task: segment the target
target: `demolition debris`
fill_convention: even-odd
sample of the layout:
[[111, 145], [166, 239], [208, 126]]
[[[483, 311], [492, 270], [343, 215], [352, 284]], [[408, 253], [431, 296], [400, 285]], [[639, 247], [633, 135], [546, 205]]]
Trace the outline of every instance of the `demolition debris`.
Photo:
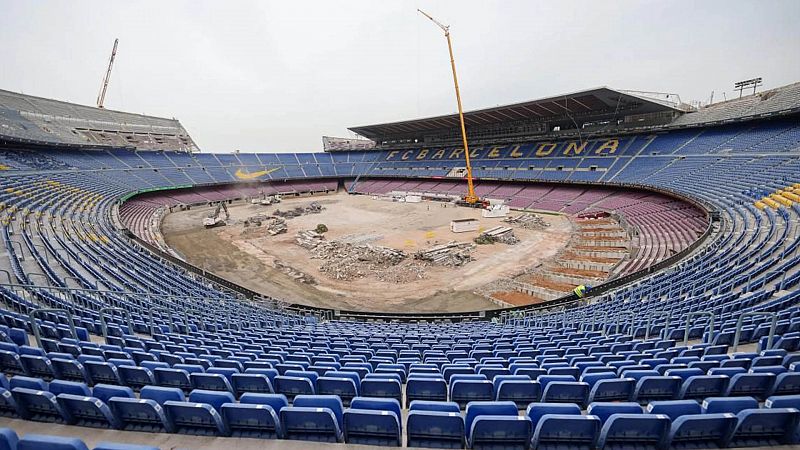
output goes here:
[[324, 208], [319, 202], [313, 202], [308, 205], [304, 207], [300, 206], [287, 211], [277, 210], [272, 215], [289, 219], [300, 216], [310, 214], [317, 214], [321, 213]]
[[446, 244], [439, 245], [418, 251], [413, 255], [415, 259], [428, 262], [432, 264], [450, 267], [459, 267], [473, 260], [471, 253], [475, 249], [476, 245], [472, 243], [451, 241]]
[[514, 245], [520, 242], [520, 241], [515, 235], [512, 228], [500, 226], [497, 226], [485, 231], [473, 240], [477, 244], [482, 245], [498, 243], [501, 243], [509, 245]]
[[502, 220], [505, 223], [517, 225], [525, 229], [534, 230], [540, 230], [551, 226], [539, 216], [531, 213], [525, 213], [518, 216], [510, 216]]

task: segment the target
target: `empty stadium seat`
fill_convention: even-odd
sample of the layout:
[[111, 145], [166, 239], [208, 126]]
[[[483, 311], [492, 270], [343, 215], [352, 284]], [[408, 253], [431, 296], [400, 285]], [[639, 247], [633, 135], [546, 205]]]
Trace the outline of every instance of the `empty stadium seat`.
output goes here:
[[465, 435], [464, 419], [459, 412], [448, 412], [424, 410], [410, 410], [407, 416], [406, 427], [407, 446], [412, 447], [446, 448], [457, 449], [463, 448]]
[[567, 414], [549, 413], [541, 416], [538, 420], [532, 435], [532, 448], [540, 450], [554, 450], [566, 448], [581, 450], [592, 450], [596, 447], [601, 425], [599, 418], [591, 415], [583, 416], [579, 414]]
[[94, 397], [88, 397], [80, 395], [66, 394], [62, 393], [57, 396], [57, 401], [60, 406], [66, 420], [68, 424], [98, 428], [117, 428], [118, 424], [107, 404], [100, 400]]
[[221, 411], [222, 421], [231, 436], [236, 437], [258, 438], [265, 439], [274, 439], [283, 437], [282, 427], [278, 416], [278, 412], [269, 405], [261, 404], [235, 403], [224, 403], [221, 407]]
[[291, 406], [283, 408], [280, 412], [280, 420], [283, 427], [284, 435], [284, 439], [334, 443], [343, 441], [343, 435], [336, 416], [331, 409], [322, 407], [303, 407]]
[[204, 436], [224, 436], [228, 435], [228, 431], [219, 413], [213, 406], [203, 403], [171, 401], [166, 401], [163, 406], [168, 420], [175, 433]]
[[344, 438], [346, 443], [382, 446], [401, 446], [401, 418], [393, 411], [381, 411], [366, 409], [351, 408], [344, 412]]
[[633, 447], [639, 449], [660, 449], [665, 446], [671, 424], [669, 417], [657, 414], [612, 414], [605, 422], [600, 432], [597, 447], [610, 450], [617, 449], [625, 449]]

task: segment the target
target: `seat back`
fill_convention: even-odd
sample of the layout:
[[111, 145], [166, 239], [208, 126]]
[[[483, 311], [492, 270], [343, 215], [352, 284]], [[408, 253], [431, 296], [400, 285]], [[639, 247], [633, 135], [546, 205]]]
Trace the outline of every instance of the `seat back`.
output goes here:
[[459, 449], [464, 447], [464, 439], [465, 433], [463, 417], [457, 412], [449, 412], [422, 410], [412, 410], [408, 413], [406, 425], [407, 447], [416, 447], [455, 448]]
[[343, 436], [336, 417], [334, 413], [331, 409], [322, 407], [303, 407], [291, 406], [283, 408], [280, 412], [280, 419], [283, 426], [285, 439], [335, 443], [343, 441]]
[[573, 449], [590, 450], [594, 449], [598, 438], [601, 425], [600, 419], [592, 415], [585, 416], [578, 414], [545, 414], [540, 417], [534, 430], [532, 440], [534, 448], [546, 450], [566, 448]]

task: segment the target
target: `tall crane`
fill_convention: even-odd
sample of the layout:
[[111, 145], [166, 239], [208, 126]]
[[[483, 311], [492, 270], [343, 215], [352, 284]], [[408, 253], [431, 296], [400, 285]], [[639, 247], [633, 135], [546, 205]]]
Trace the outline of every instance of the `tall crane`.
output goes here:
[[97, 98], [97, 108], [104, 108], [104, 103], [108, 85], [109, 83], [115, 57], [117, 52], [118, 42], [118, 37], [114, 42], [114, 43], [107, 70], [105, 77], [104, 77], [100, 92]]
[[475, 194], [470, 157], [470, 153], [468, 145], [462, 106], [460, 93], [454, 59], [450, 34], [449, 29], [449, 25], [445, 25], [435, 19], [424, 11], [417, 9], [417, 11], [426, 17], [443, 30], [447, 41], [457, 102], [462, 138], [465, 155], [467, 173], [468, 191], [467, 195], [464, 197], [464, 201], [470, 205], [474, 205], [480, 201], [479, 197]]

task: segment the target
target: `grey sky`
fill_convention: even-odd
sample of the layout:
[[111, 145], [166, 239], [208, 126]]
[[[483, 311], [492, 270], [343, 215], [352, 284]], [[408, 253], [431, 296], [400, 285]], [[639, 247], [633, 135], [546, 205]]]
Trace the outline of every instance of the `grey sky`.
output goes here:
[[106, 101], [107, 108], [179, 118], [204, 151], [319, 151], [322, 135], [348, 136], [347, 127], [455, 112], [455, 105], [444, 37], [436, 27], [416, 13], [418, 6], [451, 26], [465, 109], [475, 109], [605, 85], [615, 88], [677, 92], [684, 101], [707, 100], [713, 89], [720, 100], [724, 90], [731, 99], [733, 82], [763, 75], [766, 89], [800, 80], [800, 0], [710, 1], [600, 1], [596, 0], [500, 1], [445, 0], [317, 1], [32, 1], [0, 0], [0, 88], [90, 105], [94, 104], [114, 38], [120, 38], [119, 52]]

